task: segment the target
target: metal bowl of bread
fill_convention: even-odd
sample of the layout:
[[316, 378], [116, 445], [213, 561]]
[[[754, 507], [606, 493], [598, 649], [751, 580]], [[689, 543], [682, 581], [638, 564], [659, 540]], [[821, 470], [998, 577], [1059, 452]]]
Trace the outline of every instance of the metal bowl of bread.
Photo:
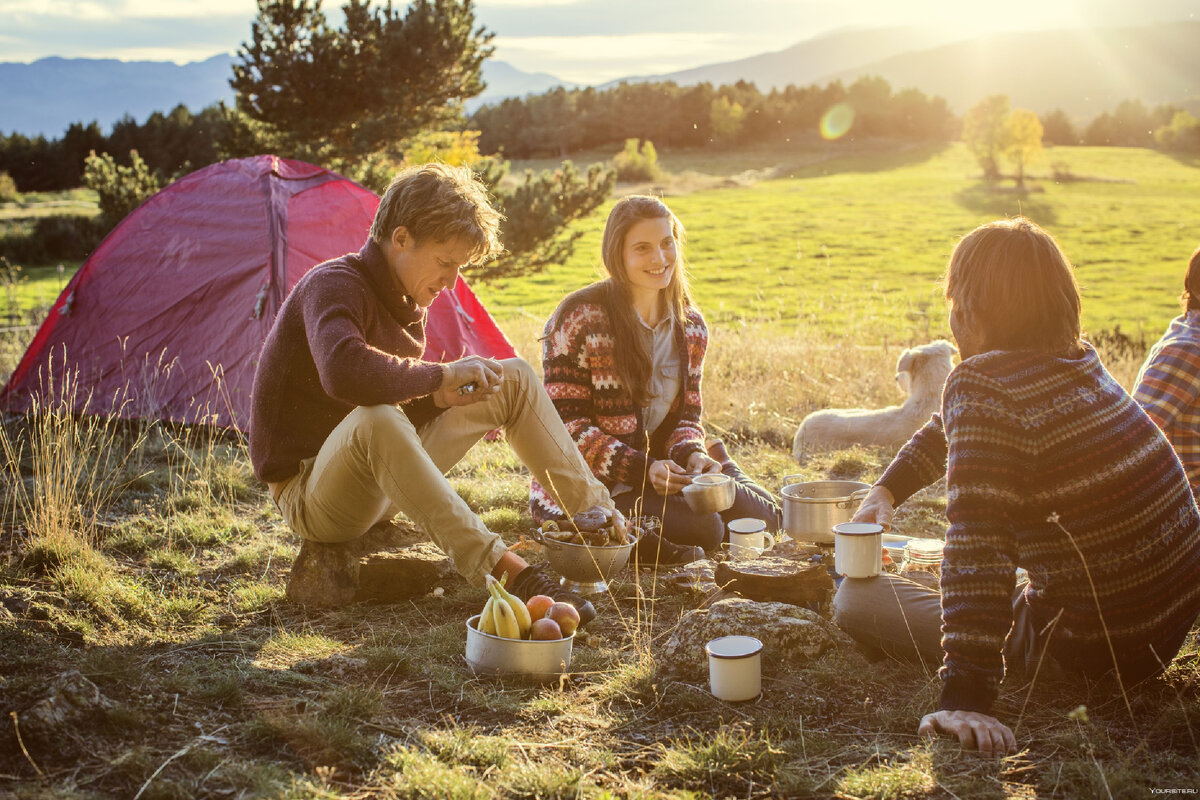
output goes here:
[[562, 577], [560, 583], [567, 589], [583, 595], [607, 591], [607, 581], [626, 566], [633, 548], [645, 529], [637, 521], [628, 521], [628, 532], [623, 531], [608, 518], [593, 511], [576, 514], [571, 520], [548, 521], [534, 532], [534, 538], [544, 545], [545, 554], [550, 567]]

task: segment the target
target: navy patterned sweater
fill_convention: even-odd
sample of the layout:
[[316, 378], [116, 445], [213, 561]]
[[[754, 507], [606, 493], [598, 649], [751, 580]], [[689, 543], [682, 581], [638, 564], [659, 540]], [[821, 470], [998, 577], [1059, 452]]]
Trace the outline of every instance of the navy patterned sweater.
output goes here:
[[1102, 365], [1095, 351], [1087, 345], [1079, 357], [1058, 357], [1042, 353], [994, 351], [966, 359], [949, 375], [941, 411], [904, 446], [879, 481], [901, 502], [922, 487], [946, 476], [948, 527], [942, 574], [943, 649], [941, 708], [988, 711], [1004, 674], [1003, 645], [1012, 623], [1011, 599], [1018, 565], [1029, 572], [1027, 597], [1037, 628], [1055, 659], [1066, 668], [1097, 675], [1114, 667], [1110, 644], [1125, 682], [1153, 674], [1176, 653], [1200, 610], [1200, 517], [1184, 471], [1163, 434]]

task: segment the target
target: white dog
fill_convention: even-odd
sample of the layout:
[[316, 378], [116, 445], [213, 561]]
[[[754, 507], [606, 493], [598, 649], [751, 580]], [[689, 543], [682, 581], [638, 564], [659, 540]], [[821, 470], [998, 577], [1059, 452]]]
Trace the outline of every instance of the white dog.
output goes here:
[[899, 357], [896, 368], [896, 381], [908, 396], [902, 405], [878, 409], [826, 409], [810, 413], [801, 423], [793, 440], [793, 457], [799, 461], [804, 449], [841, 448], [856, 445], [901, 446], [939, 409], [943, 387], [953, 364], [952, 358], [958, 350], [947, 340], [937, 340], [927, 344], [904, 350]]

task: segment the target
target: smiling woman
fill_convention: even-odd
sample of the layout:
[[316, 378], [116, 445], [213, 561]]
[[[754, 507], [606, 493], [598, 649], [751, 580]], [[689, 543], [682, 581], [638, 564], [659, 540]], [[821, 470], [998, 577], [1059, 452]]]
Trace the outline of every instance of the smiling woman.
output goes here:
[[[750, 516], [773, 532], [781, 526], [781, 511], [772, 494], [753, 482], [730, 457], [720, 440], [707, 440], [702, 422], [701, 374], [708, 343], [708, 326], [691, 296], [684, 256], [684, 225], [659, 198], [632, 194], [615, 203], [605, 226], [600, 257], [609, 278], [566, 296], [547, 323], [543, 341], [543, 362], [547, 392], [591, 469], [609, 488], [619, 511], [635, 517], [650, 515], [661, 519], [658, 534], [640, 539], [634, 559], [648, 565], [686, 563], [721, 544], [727, 522]], [[718, 508], [693, 508], [682, 491], [708, 476], [720, 477], [733, 487], [732, 501]], [[564, 514], [545, 487], [534, 480], [531, 487], [531, 512], [537, 522], [562, 519]]]

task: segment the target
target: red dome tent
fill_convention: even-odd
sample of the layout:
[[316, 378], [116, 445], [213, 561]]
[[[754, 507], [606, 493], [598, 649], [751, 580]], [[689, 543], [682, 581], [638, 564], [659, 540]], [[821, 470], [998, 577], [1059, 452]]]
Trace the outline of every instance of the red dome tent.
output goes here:
[[[153, 196], [127, 217], [106, 238], [67, 285], [0, 394], [0, 406], [11, 411], [27, 411], [38, 398], [67, 402], [75, 411], [193, 423], [204, 422], [246, 430], [253, 375], [259, 350], [287, 292], [308, 269], [320, 262], [359, 249], [365, 241], [379, 201], [377, 194], [331, 171], [302, 162], [266, 155], [217, 163], [186, 176]], [[451, 360], [469, 353], [501, 358], [514, 356], [514, 349], [461, 277], [452, 291], [443, 292], [428, 311], [426, 359]]]

